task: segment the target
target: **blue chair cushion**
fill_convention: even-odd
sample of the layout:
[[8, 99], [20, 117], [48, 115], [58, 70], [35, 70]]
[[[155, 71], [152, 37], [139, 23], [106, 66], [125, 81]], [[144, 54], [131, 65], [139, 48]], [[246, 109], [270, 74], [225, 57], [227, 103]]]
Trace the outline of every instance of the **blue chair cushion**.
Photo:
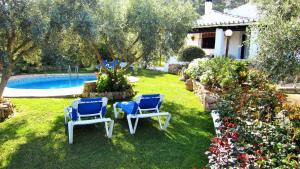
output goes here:
[[160, 108], [162, 103], [160, 100], [160, 94], [143, 94], [142, 97], [142, 99], [141, 99], [139, 107], [142, 109], [147, 109], [156, 108], [157, 104], [159, 109]]
[[128, 102], [118, 102], [116, 106], [118, 108], [123, 109], [121, 110], [125, 112], [123, 113], [130, 114], [136, 114], [138, 110], [138, 104], [134, 101], [130, 101]]
[[140, 100], [139, 107], [142, 109], [150, 109], [155, 108], [159, 105], [160, 99], [161, 98], [143, 98]]
[[160, 97], [160, 94], [144, 94], [143, 93], [142, 98], [147, 98]]
[[102, 98], [82, 98], [81, 97], [80, 102], [78, 105], [78, 113], [82, 115], [86, 115], [100, 113], [98, 112], [102, 111], [102, 116], [103, 118], [106, 112], [106, 106], [102, 106]]
[[102, 101], [102, 98], [100, 97], [96, 98], [81, 98], [80, 101], [83, 102], [89, 102], [98, 101]]

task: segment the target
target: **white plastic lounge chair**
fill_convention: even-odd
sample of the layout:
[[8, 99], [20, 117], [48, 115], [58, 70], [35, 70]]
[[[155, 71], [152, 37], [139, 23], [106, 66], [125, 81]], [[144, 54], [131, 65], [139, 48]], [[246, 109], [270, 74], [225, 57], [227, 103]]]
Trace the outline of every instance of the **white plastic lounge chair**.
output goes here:
[[[114, 121], [109, 118], [104, 118], [106, 112], [107, 98], [103, 97], [101, 98], [84, 98], [78, 99], [73, 101], [72, 106], [65, 108], [65, 124], [68, 124], [68, 128], [69, 144], [73, 144], [73, 127], [76, 125], [83, 125], [99, 123], [105, 123], [105, 128], [107, 137], [111, 139], [112, 136]], [[108, 123], [110, 124], [109, 129], [108, 127]]]
[[[115, 118], [118, 118], [120, 111], [123, 111], [126, 115], [128, 122], [129, 130], [131, 134], [135, 134], [137, 126], [140, 118], [146, 118], [157, 117], [160, 127], [160, 129], [165, 130], [168, 126], [169, 122], [171, 118], [171, 114], [167, 112], [160, 112], [159, 109], [162, 103], [164, 96], [160, 94], [147, 94], [145, 95], [141, 95], [137, 97], [136, 101], [124, 102], [118, 102], [113, 105], [114, 109]], [[162, 116], [166, 116], [167, 118], [164, 125], [163, 127], [161, 121], [160, 117]], [[132, 125], [131, 119], [136, 119], [135, 121], [134, 128]]]

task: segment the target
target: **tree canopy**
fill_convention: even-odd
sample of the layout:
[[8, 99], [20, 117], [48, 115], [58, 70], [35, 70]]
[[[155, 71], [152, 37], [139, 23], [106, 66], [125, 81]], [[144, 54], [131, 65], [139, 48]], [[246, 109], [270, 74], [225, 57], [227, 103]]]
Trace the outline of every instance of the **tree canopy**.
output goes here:
[[47, 28], [48, 26], [46, 17], [39, 7], [40, 3], [29, 0], [1, 0], [0, 5], [0, 61], [2, 68], [2, 75], [0, 87], [0, 96], [2, 96], [3, 91], [9, 78], [12, 73], [12, 70], [15, 64], [21, 61], [25, 61], [30, 63], [39, 62], [40, 58], [40, 49], [42, 45], [41, 41], [48, 38], [47, 33]]
[[9, 78], [12, 74], [14, 68], [17, 63], [25, 62], [32, 63], [40, 63], [41, 59], [45, 63], [49, 62], [47, 61], [61, 63], [60, 59], [67, 59], [82, 62], [86, 64], [97, 63], [97, 59], [101, 65], [103, 59], [107, 57], [107, 52], [112, 59], [123, 60], [127, 62], [129, 67], [133, 62], [142, 62], [148, 64], [158, 53], [169, 54], [178, 51], [183, 44], [187, 33], [190, 30], [198, 16], [193, 7], [190, 3], [179, 0], [170, 1], [166, 0], [68, 0], [0, 0], [0, 62], [3, 68], [0, 89], [0, 96], [1, 96]]
[[98, 49], [100, 43], [104, 43], [113, 59], [126, 60], [129, 64], [137, 61], [144, 61], [144, 63], [149, 63], [159, 51], [168, 54], [178, 51], [183, 44], [187, 33], [193, 25], [197, 17], [197, 15], [194, 9], [190, 3], [177, 0], [173, 1], [147, 0], [100, 0], [91, 5], [90, 2], [82, 5], [74, 20], [74, 25], [73, 30], [88, 44], [93, 48], [99, 62], [101, 63], [102, 56]]
[[263, 12], [263, 16], [259, 23], [257, 27], [259, 31], [258, 41], [259, 47], [258, 64], [261, 69], [268, 73], [271, 78], [276, 81], [283, 81], [289, 78], [294, 77], [300, 73], [300, 18], [300, 4], [298, 0], [282, 0], [274, 2], [273, 0], [258, 0], [257, 2], [259, 6]]

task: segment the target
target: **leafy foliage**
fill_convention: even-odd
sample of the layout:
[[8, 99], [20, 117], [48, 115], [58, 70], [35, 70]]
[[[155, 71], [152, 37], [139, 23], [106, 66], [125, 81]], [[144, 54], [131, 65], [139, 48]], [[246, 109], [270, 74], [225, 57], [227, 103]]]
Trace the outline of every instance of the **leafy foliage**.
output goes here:
[[32, 0], [16, 1], [8, 0], [6, 1], [0, 1], [0, 59], [1, 65], [3, 66], [1, 82], [0, 87], [0, 96], [1, 96], [8, 80], [12, 73], [13, 69], [16, 64], [24, 61], [31, 64], [36, 63], [40, 61], [40, 47], [42, 47], [43, 42], [47, 37], [47, 29], [49, 25], [44, 14], [39, 7], [40, 2], [30, 1]]
[[[209, 160], [209, 166], [213, 168], [297, 168], [299, 165], [299, 158], [300, 152], [299, 147], [299, 109], [295, 108], [285, 107], [286, 97], [283, 93], [277, 91], [275, 87], [263, 72], [250, 68], [247, 63], [238, 62], [224, 58], [222, 59], [215, 59], [209, 60], [199, 65], [204, 68], [206, 67], [202, 65], [207, 65], [213, 63], [209, 69], [210, 74], [208, 80], [204, 80], [205, 85], [220, 96], [218, 105], [221, 127], [219, 128], [221, 135], [213, 139], [210, 147], [207, 153]], [[208, 72], [205, 71], [197, 76], [204, 75]]]
[[299, 40], [300, 36], [300, 19], [299, 21], [300, 13], [300, 5], [298, 0], [282, 0], [275, 3], [271, 0], [256, 0], [264, 14], [257, 27], [259, 30], [258, 40], [257, 41], [259, 45], [258, 65], [260, 69], [268, 73], [268, 76], [272, 78], [276, 82], [288, 79], [294, 77], [300, 73], [300, 61], [299, 54], [300, 44]]
[[208, 58], [202, 58], [200, 59], [195, 59], [189, 64], [187, 69], [185, 71], [186, 74], [193, 79], [199, 80], [203, 73], [204, 72], [206, 71], [207, 67], [206, 67], [209, 60]]
[[124, 91], [131, 88], [132, 87], [130, 83], [128, 81], [123, 72], [119, 71], [115, 72], [112, 72], [108, 74], [100, 73], [99, 72], [97, 83], [97, 91], [101, 93], [102, 92], [109, 92]]
[[200, 58], [201, 58], [205, 57], [205, 53], [200, 47], [194, 46], [188, 46], [180, 50], [178, 57], [179, 60], [181, 61], [190, 62], [195, 59]]
[[217, 89], [217, 90], [221, 88], [227, 88], [245, 79], [246, 78], [247, 68], [249, 64], [247, 61], [240, 61], [231, 59], [227, 57], [216, 57], [218, 58], [206, 59], [197, 59], [190, 63], [186, 72], [191, 78], [198, 80], [203, 84], [207, 86], [208, 87]]
[[[111, 57], [114, 59], [126, 60], [130, 64], [141, 59], [147, 65], [154, 57], [158, 52], [165, 54], [176, 51], [183, 45], [186, 34], [192, 26], [197, 16], [191, 4], [177, 0], [175, 1], [143, 0], [129, 0], [125, 1], [102, 0], [93, 5], [89, 1], [80, 6], [73, 6], [79, 11], [77, 15], [75, 15], [73, 30], [89, 45], [93, 48], [96, 53], [98, 61], [101, 62], [102, 56], [97, 49], [100, 43], [105, 43], [109, 50]], [[177, 9], [176, 11], [172, 9]]]

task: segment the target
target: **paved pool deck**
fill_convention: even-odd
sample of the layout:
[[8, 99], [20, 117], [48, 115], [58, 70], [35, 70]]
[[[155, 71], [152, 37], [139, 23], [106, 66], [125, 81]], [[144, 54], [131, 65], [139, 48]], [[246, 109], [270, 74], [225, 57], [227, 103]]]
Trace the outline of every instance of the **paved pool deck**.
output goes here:
[[33, 97], [40, 97], [38, 98], [47, 97], [78, 97], [83, 91], [83, 86], [79, 86], [81, 87], [68, 88], [58, 89], [19, 89], [9, 88], [5, 88], [3, 96], [9, 98], [18, 97], [22, 98]]
[[[80, 96], [83, 92], [83, 86], [79, 86], [81, 87], [64, 88], [54, 89], [22, 89], [10, 88], [6, 87], [3, 94], [3, 97], [10, 98], [39, 98], [58, 97], [80, 97]], [[22, 75], [14, 76], [10, 79], [20, 79], [33, 77], [44, 76], [62, 75], [66, 75], [64, 74], [43, 74], [39, 75], [33, 74], [35, 75]], [[132, 76], [128, 76], [128, 79], [130, 83], [134, 83], [138, 81], [140, 79]], [[91, 75], [90, 73], [85, 75]], [[80, 74], [80, 75], [84, 75], [85, 74]]]

